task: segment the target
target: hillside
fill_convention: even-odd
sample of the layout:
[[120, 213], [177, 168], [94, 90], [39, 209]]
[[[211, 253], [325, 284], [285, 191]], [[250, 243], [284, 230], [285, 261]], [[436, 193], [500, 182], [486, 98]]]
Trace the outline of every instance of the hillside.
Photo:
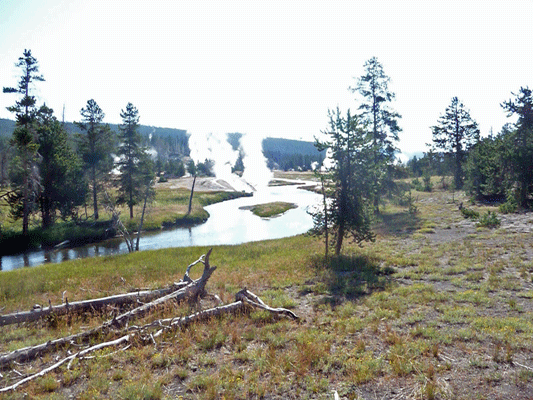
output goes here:
[[[279, 138], [267, 138], [263, 140], [263, 151], [270, 168], [286, 170], [297, 169], [309, 170], [314, 162], [321, 163], [324, 157], [324, 152], [318, 152], [312, 142]], [[139, 125], [139, 131], [146, 145], [153, 147], [164, 161], [170, 157], [180, 158], [189, 155], [188, 139], [190, 135], [186, 130]], [[7, 119], [0, 119], [0, 137], [10, 138], [15, 126], [15, 122]], [[228, 140], [234, 149], [238, 149], [242, 133], [228, 133]], [[65, 128], [70, 135], [81, 131], [73, 122], [65, 122]], [[112, 131], [117, 132], [119, 128], [117, 124], [109, 124]]]

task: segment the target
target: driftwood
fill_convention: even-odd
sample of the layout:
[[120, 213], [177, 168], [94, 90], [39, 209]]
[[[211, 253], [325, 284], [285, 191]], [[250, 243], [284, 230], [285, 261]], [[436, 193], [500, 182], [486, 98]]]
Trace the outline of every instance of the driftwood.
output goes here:
[[70, 302], [66, 299], [65, 303], [57, 305], [51, 305], [48, 307], [34, 307], [32, 310], [2, 315], [0, 315], [0, 326], [28, 322], [32, 322], [47, 317], [52, 313], [57, 316], [69, 313], [80, 313], [86, 311], [97, 311], [108, 306], [119, 306], [141, 302], [148, 302], [159, 297], [169, 294], [190, 284], [192, 280], [189, 276], [190, 271], [193, 266], [199, 263], [204, 263], [204, 254], [198, 260], [190, 264], [187, 268], [183, 278], [181, 282], [175, 282], [170, 286], [166, 288], [151, 290], [140, 290], [124, 294], [110, 296], [82, 301]]
[[203, 274], [199, 279], [192, 281], [192, 280], [183, 287], [173, 292], [120, 315], [110, 320], [99, 326], [84, 332], [51, 341], [34, 346], [23, 348], [6, 354], [0, 355], [0, 370], [7, 368], [13, 361], [20, 362], [30, 360], [38, 356], [56, 349], [61, 346], [72, 343], [83, 341], [100, 333], [106, 332], [112, 329], [118, 329], [125, 326], [132, 319], [139, 318], [147, 314], [151, 310], [167, 301], [171, 300], [182, 301], [186, 299], [196, 299], [205, 294], [205, 286], [210, 276], [216, 268], [209, 265], [209, 258], [211, 251], [210, 249], [205, 257]]
[[35, 321], [44, 318], [52, 313], [58, 316], [69, 313], [80, 313], [86, 311], [97, 311], [107, 306], [118, 306], [142, 302], [147, 302], [151, 300], [173, 292], [187, 285], [189, 282], [178, 282], [167, 288], [152, 290], [144, 290], [83, 301], [69, 302], [67, 298], [65, 303], [42, 308], [36, 307], [29, 311], [0, 315], [0, 326]]
[[[91, 352], [110, 346], [115, 346], [128, 341], [135, 335], [141, 335], [150, 329], [156, 328], [158, 332], [150, 333], [149, 337], [153, 341], [165, 331], [186, 327], [191, 324], [228, 314], [247, 311], [254, 308], [262, 309], [277, 316], [284, 316], [294, 319], [299, 318], [291, 311], [286, 309], [269, 307], [257, 296], [245, 288], [237, 293], [233, 303], [200, 311], [188, 316], [157, 320], [142, 326], [128, 326], [129, 321], [147, 314], [150, 310], [167, 301], [174, 300], [196, 299], [206, 296], [205, 286], [216, 267], [211, 267], [209, 263], [210, 249], [207, 254], [188, 266], [182, 282], [175, 284], [183, 287], [123, 314], [119, 315], [103, 324], [88, 331], [44, 343], [40, 345], [25, 348], [9, 353], [0, 355], [0, 369], [5, 369], [14, 362], [28, 361], [64, 346], [84, 342], [98, 334], [119, 330], [123, 332], [123, 336], [113, 340], [97, 344], [63, 358], [39, 372], [24, 378], [12, 385], [0, 389], [0, 392], [4, 392], [14, 390], [21, 385], [56, 369], [68, 361], [72, 362], [76, 357], [82, 357]], [[204, 263], [204, 269], [202, 275], [199, 279], [193, 280], [189, 277], [190, 269], [198, 263]], [[124, 330], [129, 332], [124, 335]]]
[[226, 314], [244, 310], [249, 306], [262, 309], [270, 312], [278, 316], [284, 315], [294, 319], [298, 318], [294, 313], [288, 310], [280, 308], [272, 308], [264, 304], [260, 298], [246, 289], [242, 289], [236, 296], [237, 301], [230, 304], [201, 311], [185, 317], [157, 320], [141, 327], [132, 327], [133, 332], [114, 340], [98, 344], [78, 352], [60, 360], [51, 366], [35, 374], [28, 376], [14, 384], [0, 389], [0, 393], [14, 390], [21, 385], [56, 369], [68, 361], [71, 362], [76, 358], [80, 358], [91, 352], [99, 350], [106, 347], [115, 346], [128, 341], [140, 331], [153, 327], [161, 327], [161, 329], [150, 337], [154, 339], [161, 335], [165, 330], [183, 328], [192, 323], [203, 321]]
[[65, 358], [57, 362], [51, 366], [35, 374], [29, 376], [10, 386], [5, 387], [0, 389], [0, 393], [9, 391], [14, 390], [19, 386], [29, 381], [39, 377], [43, 376], [47, 373], [52, 371], [56, 369], [66, 362], [71, 361], [77, 357], [81, 357], [89, 353], [103, 348], [111, 346], [115, 346], [129, 340], [135, 334], [128, 334], [118, 339], [111, 341], [98, 344], [83, 350]]

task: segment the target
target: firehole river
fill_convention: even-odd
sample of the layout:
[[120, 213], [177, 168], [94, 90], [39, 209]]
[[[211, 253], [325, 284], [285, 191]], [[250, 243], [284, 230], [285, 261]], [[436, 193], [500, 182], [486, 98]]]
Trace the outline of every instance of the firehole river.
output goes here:
[[[225, 245], [232, 245], [261, 240], [282, 238], [296, 235], [307, 232], [313, 225], [312, 217], [306, 211], [320, 202], [320, 196], [310, 191], [300, 189], [295, 185], [269, 187], [257, 192], [251, 197], [244, 197], [215, 204], [205, 207], [210, 216], [206, 223], [188, 228], [179, 228], [154, 232], [149, 232], [141, 236], [140, 245], [140, 250], [145, 250], [175, 247]], [[64, 261], [81, 258], [127, 253], [127, 248], [122, 238], [116, 238], [105, 241], [80, 247], [47, 251], [41, 250], [28, 252], [23, 254], [1, 257], [0, 269], [5, 271], [23, 267], [30, 267], [52, 262], [57, 263]], [[266, 219], [258, 217], [248, 210], [243, 210], [239, 207], [271, 202], [275, 201], [293, 202], [299, 206], [277, 217]]]

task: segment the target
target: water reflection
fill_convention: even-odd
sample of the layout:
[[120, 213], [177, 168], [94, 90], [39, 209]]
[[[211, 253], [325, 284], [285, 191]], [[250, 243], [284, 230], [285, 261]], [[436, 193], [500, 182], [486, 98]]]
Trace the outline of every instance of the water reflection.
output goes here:
[[[320, 202], [320, 197], [314, 193], [291, 186], [280, 186], [270, 187], [265, 191], [260, 193], [256, 192], [253, 197], [244, 197], [211, 205], [205, 208], [211, 215], [206, 223], [194, 227], [152, 232], [143, 235], [140, 244], [140, 250], [156, 249], [172, 247], [204, 246], [228, 244], [238, 244], [246, 242], [286, 237], [304, 233], [312, 227], [312, 219], [307, 212], [308, 208]], [[0, 269], [8, 270], [23, 267], [35, 266], [45, 263], [58, 263], [72, 259], [127, 253], [127, 247], [121, 239], [116, 238], [95, 244], [69, 249], [61, 249], [50, 251], [40, 251], [30, 252], [20, 255], [2, 257], [0, 261]], [[264, 203], [274, 201], [286, 201], [298, 204], [298, 208], [290, 210], [280, 217], [269, 219], [263, 219], [254, 215], [251, 211], [238, 209], [240, 207]]]

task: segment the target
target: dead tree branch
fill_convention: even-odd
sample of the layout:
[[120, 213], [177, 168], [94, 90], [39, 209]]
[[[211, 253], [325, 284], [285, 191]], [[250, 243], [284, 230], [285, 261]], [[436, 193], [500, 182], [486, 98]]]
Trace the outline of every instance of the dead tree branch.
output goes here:
[[33, 359], [38, 356], [53, 351], [61, 346], [77, 342], [84, 341], [100, 333], [104, 333], [112, 329], [119, 329], [123, 327], [131, 320], [142, 317], [159, 305], [171, 300], [182, 301], [186, 299], [196, 300], [200, 297], [204, 296], [206, 283], [216, 268], [216, 266], [211, 267], [209, 263], [209, 257], [211, 249], [205, 257], [203, 274], [199, 279], [189, 282], [183, 287], [173, 292], [120, 315], [92, 329], [73, 335], [37, 345], [24, 348], [5, 354], [0, 355], [0, 370], [4, 369], [10, 365], [13, 361], [21, 362]]
[[[216, 268], [210, 266], [209, 259], [212, 250], [187, 267], [183, 281], [175, 285], [183, 285], [178, 289], [173, 291], [132, 310], [122, 314], [105, 323], [90, 330], [74, 335], [57, 339], [40, 345], [24, 348], [0, 356], [0, 369], [4, 369], [12, 363], [30, 360], [63, 346], [84, 342], [98, 334], [109, 332], [113, 330], [129, 331], [129, 333], [116, 339], [97, 344], [61, 359], [52, 365], [39, 372], [24, 378], [12, 385], [0, 389], [0, 393], [13, 390], [25, 383], [55, 370], [67, 362], [71, 363], [74, 359], [109, 346], [115, 346], [128, 341], [136, 335], [143, 335], [147, 333], [152, 342], [156, 343], [155, 339], [166, 331], [187, 327], [191, 324], [228, 314], [239, 312], [246, 312], [253, 308], [264, 310], [276, 316], [284, 316], [293, 319], [298, 319], [297, 315], [291, 311], [283, 308], [273, 308], [267, 305], [256, 295], [245, 288], [238, 292], [233, 303], [208, 309], [183, 317], [160, 319], [142, 326], [128, 326], [129, 321], [143, 316], [159, 305], [174, 299], [180, 301], [187, 299], [197, 299], [206, 295], [205, 288], [206, 283]], [[201, 278], [192, 281], [189, 275], [191, 267], [199, 263], [204, 263], [204, 268]], [[157, 332], [153, 333], [152, 328], [158, 328]], [[54, 307], [54, 313], [58, 307]], [[101, 301], [106, 299], [95, 299]]]

